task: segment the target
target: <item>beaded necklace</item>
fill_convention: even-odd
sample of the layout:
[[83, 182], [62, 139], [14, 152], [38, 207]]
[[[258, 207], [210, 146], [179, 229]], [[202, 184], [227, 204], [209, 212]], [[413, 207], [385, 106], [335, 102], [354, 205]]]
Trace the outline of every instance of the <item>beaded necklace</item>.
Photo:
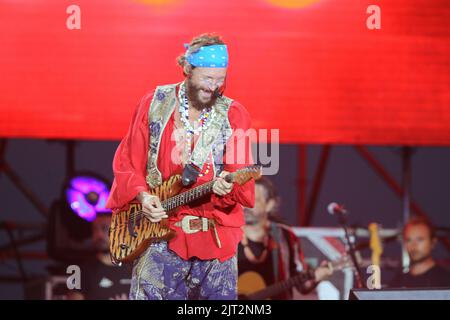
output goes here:
[[[183, 124], [184, 128], [186, 132], [185, 153], [187, 155], [187, 159], [190, 159], [192, 154], [192, 142], [195, 135], [199, 136], [201, 132], [206, 130], [211, 122], [211, 119], [214, 115], [214, 109], [210, 107], [206, 108], [202, 110], [199, 118], [194, 126], [190, 123], [189, 118], [189, 107], [188, 100], [187, 96], [185, 92], [185, 83], [183, 82], [180, 86], [178, 95], [180, 119]], [[209, 173], [210, 167], [210, 162], [208, 162], [205, 172], [199, 174], [200, 177], [205, 175]]]

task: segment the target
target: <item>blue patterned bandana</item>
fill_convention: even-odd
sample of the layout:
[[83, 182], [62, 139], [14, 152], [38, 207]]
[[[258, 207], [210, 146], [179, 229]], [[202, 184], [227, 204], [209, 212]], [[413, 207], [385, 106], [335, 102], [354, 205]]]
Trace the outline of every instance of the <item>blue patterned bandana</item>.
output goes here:
[[198, 51], [193, 53], [189, 53], [189, 45], [185, 45], [186, 50], [187, 48], [186, 55], [187, 61], [192, 65], [196, 67], [207, 67], [224, 68], [228, 66], [228, 54], [226, 45], [213, 45], [200, 47]]

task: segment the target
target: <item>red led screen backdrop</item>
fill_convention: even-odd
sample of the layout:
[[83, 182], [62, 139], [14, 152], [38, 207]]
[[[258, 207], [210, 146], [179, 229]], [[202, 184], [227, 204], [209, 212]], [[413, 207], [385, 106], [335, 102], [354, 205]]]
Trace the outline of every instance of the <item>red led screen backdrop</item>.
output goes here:
[[[226, 94], [246, 105], [252, 115], [254, 128], [279, 128], [281, 142], [446, 145], [450, 145], [450, 21], [450, 5], [449, 1], [411, 0], [367, 1], [353, 0], [119, 0], [0, 0], [0, 137], [99, 139], [119, 139], [125, 133], [135, 106], [144, 93], [159, 84], [173, 83], [182, 80], [182, 73], [174, 60], [184, 49], [182, 44], [202, 32], [218, 32], [229, 45], [230, 63]], [[369, 5], [377, 5], [381, 10], [381, 30], [369, 30], [365, 22], [371, 14], [366, 12]], [[66, 23], [72, 12], [66, 10], [75, 3], [80, 10], [80, 29], [69, 30]]]

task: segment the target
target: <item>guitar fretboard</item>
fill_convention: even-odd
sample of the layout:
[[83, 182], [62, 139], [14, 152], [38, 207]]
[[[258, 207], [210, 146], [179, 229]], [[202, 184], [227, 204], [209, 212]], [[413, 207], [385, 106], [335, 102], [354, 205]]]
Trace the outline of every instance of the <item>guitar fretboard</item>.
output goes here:
[[[308, 274], [308, 271], [303, 271], [290, 278], [271, 285], [260, 291], [248, 295], [248, 298], [252, 300], [261, 300], [276, 296], [290, 289], [295, 286], [299, 285], [303, 285], [307, 280], [312, 280], [313, 274]], [[347, 258], [343, 258], [336, 261], [331, 262], [330, 265], [335, 271], [340, 270], [347, 266]]]
[[161, 204], [165, 211], [170, 211], [178, 207], [186, 204], [196, 200], [206, 195], [211, 193], [214, 182], [215, 181], [211, 181], [191, 189], [169, 198], [161, 202]]
[[[214, 180], [191, 189], [176, 195], [165, 200], [161, 202], [161, 204], [165, 211], [170, 211], [178, 207], [186, 204], [196, 200], [208, 194], [212, 193], [212, 189], [215, 181]], [[235, 178], [241, 184], [251, 178], [255, 178], [260, 176], [261, 167], [257, 165], [252, 165], [254, 166], [249, 166], [232, 173], [229, 173], [224, 179], [229, 182], [235, 182]], [[242, 178], [247, 180], [242, 180]]]
[[308, 276], [306, 272], [302, 272], [297, 275], [284, 281], [279, 282], [274, 284], [259, 292], [249, 295], [250, 300], [262, 300], [267, 298], [276, 296], [288, 290], [297, 285], [301, 285], [308, 280]]

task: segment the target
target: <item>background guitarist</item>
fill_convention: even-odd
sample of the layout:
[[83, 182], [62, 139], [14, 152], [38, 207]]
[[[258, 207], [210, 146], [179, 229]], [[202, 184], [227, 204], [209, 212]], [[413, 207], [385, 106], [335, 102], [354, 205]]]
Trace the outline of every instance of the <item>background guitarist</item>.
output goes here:
[[[238, 244], [242, 237], [244, 218], [242, 206], [252, 207], [254, 202], [254, 183], [250, 181], [242, 185], [228, 183], [221, 177], [251, 163], [250, 146], [246, 143], [232, 143], [244, 138], [236, 134], [241, 128], [245, 132], [250, 126], [250, 115], [241, 104], [222, 95], [227, 74], [228, 58], [227, 47], [218, 35], [204, 34], [193, 39], [189, 45], [185, 45], [186, 50], [178, 59], [178, 63], [182, 68], [185, 78], [183, 82], [172, 85], [160, 86], [143, 97], [137, 107], [127, 134], [121, 142], [114, 157], [113, 168], [115, 178], [107, 205], [116, 212], [135, 199], [141, 202], [148, 218], [153, 222], [167, 221], [177, 235], [171, 240], [154, 243], [134, 262], [130, 295], [130, 299], [237, 299], [237, 264], [236, 253]], [[175, 174], [183, 174], [183, 182], [193, 187], [215, 179], [213, 194], [190, 205], [185, 205], [170, 213], [164, 211], [159, 198], [148, 193]], [[236, 155], [230, 160], [226, 155], [230, 153]]]
[[[244, 236], [239, 246], [238, 252], [239, 278], [238, 287], [240, 295], [248, 295], [261, 288], [261, 284], [267, 286], [287, 279], [295, 275], [301, 270], [305, 271], [307, 267], [304, 261], [299, 242], [296, 236], [287, 225], [279, 222], [280, 220], [276, 215], [279, 203], [279, 199], [272, 183], [268, 178], [263, 177], [255, 182], [255, 208], [245, 208], [246, 225], [244, 227]], [[325, 267], [326, 261], [314, 271], [308, 272], [310, 279], [295, 286], [303, 295], [314, 289], [318, 283], [331, 275], [332, 271]], [[293, 293], [291, 289], [279, 295], [272, 298], [276, 299], [292, 299]]]

